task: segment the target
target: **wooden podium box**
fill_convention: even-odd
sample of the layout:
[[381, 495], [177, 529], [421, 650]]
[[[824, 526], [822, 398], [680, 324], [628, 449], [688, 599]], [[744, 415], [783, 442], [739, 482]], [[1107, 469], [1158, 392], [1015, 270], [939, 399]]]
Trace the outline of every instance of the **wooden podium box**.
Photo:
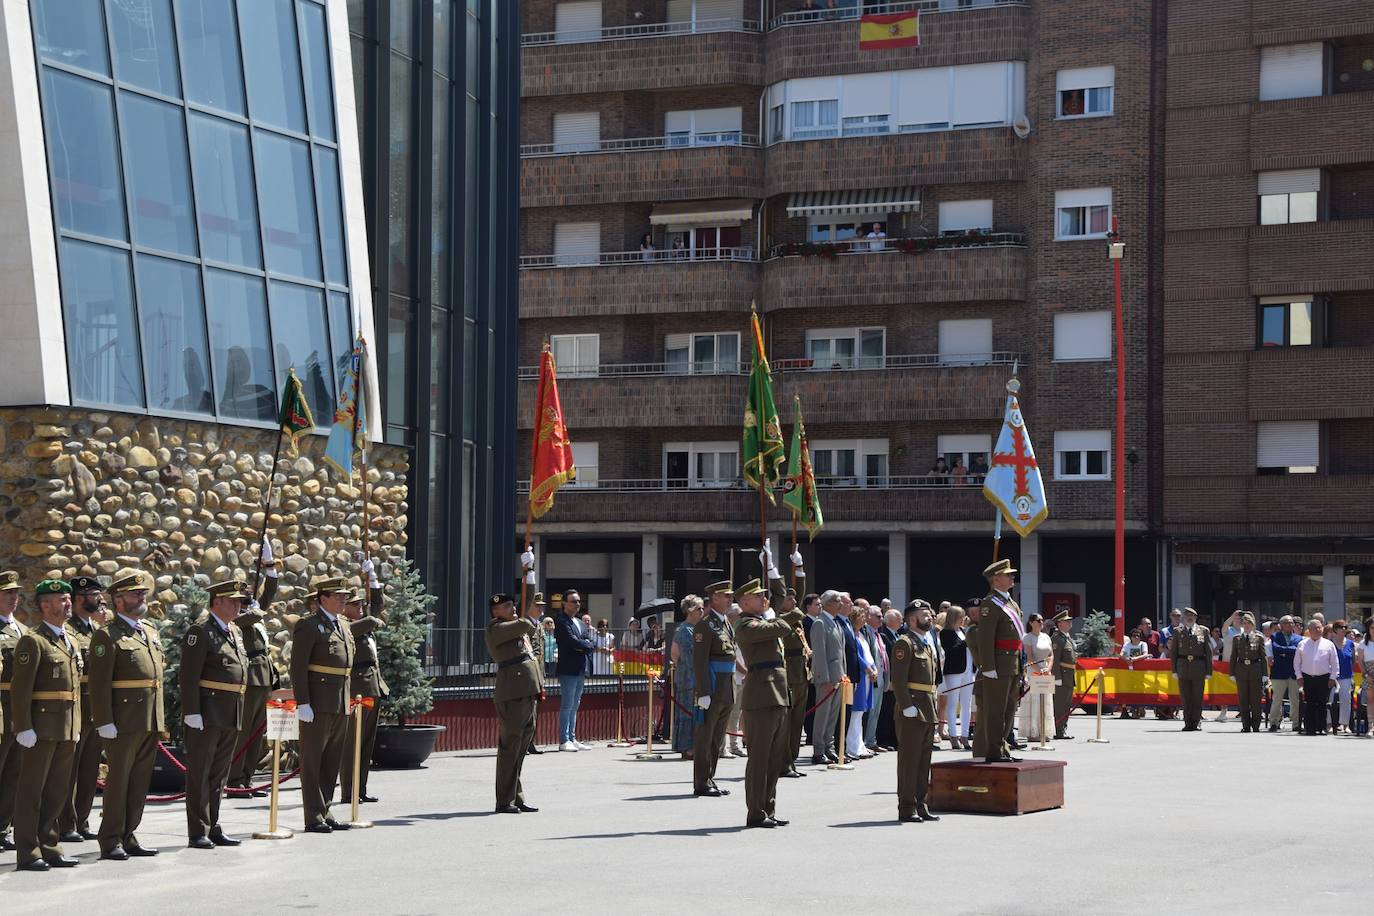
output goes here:
[[937, 811], [957, 811], [992, 814], [1016, 815], [1062, 807], [1064, 803], [1063, 779], [1066, 762], [1061, 760], [1032, 760], [989, 764], [963, 760], [937, 763], [932, 766], [929, 807]]

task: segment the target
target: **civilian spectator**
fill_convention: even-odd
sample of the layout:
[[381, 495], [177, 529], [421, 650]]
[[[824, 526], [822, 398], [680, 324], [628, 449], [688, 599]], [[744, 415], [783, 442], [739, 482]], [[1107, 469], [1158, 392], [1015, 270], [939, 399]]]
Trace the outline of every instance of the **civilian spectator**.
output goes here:
[[[885, 751], [896, 751], [896, 743], [894, 694], [890, 680], [880, 705], [878, 728], [876, 737], [877, 745]], [[891, 606], [889, 599], [883, 599], [882, 624], [877, 633], [885, 654], [890, 661], [892, 648], [899, 634], [902, 614]]]
[[[1374, 616], [1364, 621], [1364, 637], [1359, 647], [1357, 656], [1362, 671], [1363, 683], [1362, 687], [1366, 712], [1366, 723], [1374, 726]], [[1366, 730], [1364, 737], [1369, 738], [1374, 732]]]
[[944, 656], [943, 673], [943, 695], [946, 701], [946, 711], [951, 749], [971, 749], [970, 737], [973, 700], [972, 695], [974, 676], [972, 660], [968, 651], [967, 638], [963, 625], [965, 615], [962, 608], [955, 606], [946, 612], [944, 626], [938, 633]]
[[1309, 736], [1326, 734], [1327, 709], [1332, 684], [1339, 678], [1339, 663], [1335, 645], [1323, 636], [1324, 623], [1315, 617], [1307, 622], [1306, 637], [1298, 645], [1294, 658], [1294, 672], [1301, 681], [1304, 698], [1303, 723], [1303, 734]]
[[[1038, 613], [1031, 613], [1027, 619], [1027, 632], [1022, 641], [1027, 673], [1049, 673], [1053, 648], [1049, 635], [1043, 632], [1043, 617]], [[1042, 697], [1027, 693], [1021, 700], [1021, 733], [1025, 741], [1039, 741], [1043, 733], [1048, 737], [1048, 732], [1044, 727], [1052, 716], [1052, 705]]]
[[647, 262], [653, 260], [655, 253], [655, 247], [653, 243], [651, 234], [646, 233], [642, 238], [639, 248], [642, 260]]
[[1295, 632], [1295, 620], [1290, 616], [1286, 615], [1279, 620], [1279, 630], [1271, 637], [1271, 668], [1270, 672], [1271, 702], [1269, 732], [1279, 731], [1283, 716], [1283, 703], [1286, 698], [1290, 704], [1293, 723], [1293, 731], [1297, 730], [1300, 713], [1299, 708], [1298, 675], [1295, 670], [1295, 655], [1300, 638]]
[[864, 715], [872, 708], [875, 686], [879, 675], [868, 638], [861, 632], [866, 623], [866, 602], [861, 599], [851, 610], [848, 621], [855, 638], [855, 646], [860, 667], [859, 676], [854, 679], [854, 700], [847, 725], [846, 754], [850, 759], [866, 759], [875, 755], [862, 745]]
[[686, 760], [692, 759], [695, 736], [695, 720], [691, 705], [695, 692], [693, 660], [693, 628], [704, 616], [704, 601], [696, 595], [688, 595], [682, 599], [680, 606], [685, 620], [674, 628], [670, 651], [671, 678], [675, 700], [672, 748]]
[[674, 239], [671, 249], [673, 259], [685, 259], [688, 255], [684, 240], [680, 235]]
[[957, 487], [963, 487], [967, 485], [968, 479], [968, 471], [961, 458], [956, 458], [954, 466], [951, 468], [950, 473], [953, 485]]
[[614, 660], [614, 655], [616, 644], [616, 638], [614, 633], [610, 632], [609, 622], [606, 618], [602, 618], [598, 621], [595, 635], [596, 649], [593, 656], [593, 674], [597, 676], [609, 676], [615, 673]]
[[949, 473], [949, 469], [943, 457], [939, 457], [926, 476], [932, 478], [931, 482], [937, 485], [944, 485], [948, 483]]
[[813, 602], [809, 594], [804, 606], [809, 616], [818, 605], [822, 611], [812, 617], [813, 623], [806, 630], [812, 651], [811, 673], [816, 705], [811, 733], [813, 749], [812, 762], [817, 765], [837, 762], [834, 752], [834, 742], [838, 721], [841, 698], [840, 683], [845, 676], [845, 640], [836, 618], [841, 608], [840, 593], [829, 589]]
[[649, 630], [645, 638], [643, 648], [648, 651], [662, 652], [665, 645], [663, 629], [658, 617], [654, 616], [648, 619]]
[[558, 656], [555, 620], [551, 617], [543, 617], [542, 626], [545, 632], [544, 647], [544, 662], [546, 674], [553, 675]]
[[1147, 655], [1152, 658], [1160, 656], [1160, 632], [1153, 629], [1151, 619], [1147, 617], [1141, 619], [1136, 631], [1140, 639], [1147, 647]]
[[[576, 740], [576, 718], [592, 656], [597, 648], [596, 640], [580, 613], [581, 601], [579, 592], [569, 591], [562, 598], [560, 614], [555, 618], [555, 636], [557, 647], [556, 671], [560, 687], [560, 751], [571, 752], [591, 749], [590, 745], [584, 744]], [[559, 601], [556, 594], [553, 599]]]
[[866, 235], [869, 250], [875, 252], [883, 251], [886, 246], [885, 242], [887, 235], [880, 222], [873, 222], [870, 232]]
[[1351, 733], [1352, 714], [1353, 670], [1355, 643], [1348, 635], [1348, 628], [1345, 620], [1336, 620], [1331, 625], [1331, 641], [1336, 651], [1338, 659], [1338, 674], [1336, 685], [1338, 704], [1337, 716], [1331, 728], [1331, 734]]
[[[1122, 648], [1120, 655], [1130, 669], [1135, 660], [1151, 658], [1150, 646], [1143, 638], [1139, 627], [1130, 633]], [[1120, 715], [1121, 719], [1134, 718], [1141, 718], [1144, 714], [1144, 707], [1135, 707], [1123, 706]], [[1143, 625], [1148, 625], [1148, 620], [1141, 621]]]
[[988, 466], [986, 460], [982, 454], [975, 454], [972, 459], [969, 469], [970, 478], [972, 483], [981, 484], [988, 471]]
[[1166, 653], [1168, 649], [1168, 643], [1175, 631], [1182, 626], [1182, 612], [1180, 608], [1175, 608], [1170, 611], [1169, 616], [1170, 620], [1168, 625], [1163, 628], [1160, 632], [1159, 645], [1161, 654]]
[[867, 641], [878, 671], [878, 678], [875, 683], [873, 701], [864, 721], [864, 744], [871, 752], [885, 752], [885, 747], [880, 746], [877, 736], [883, 705], [883, 697], [887, 695], [891, 688], [889, 677], [890, 673], [889, 657], [887, 653], [887, 648], [879, 634], [882, 627], [883, 617], [882, 611], [877, 608], [868, 607], [866, 613], [867, 621], [863, 628], [864, 637]]
[[644, 641], [640, 620], [632, 617], [628, 622], [626, 630], [620, 640], [620, 648], [628, 650], [637, 650], [643, 647]]

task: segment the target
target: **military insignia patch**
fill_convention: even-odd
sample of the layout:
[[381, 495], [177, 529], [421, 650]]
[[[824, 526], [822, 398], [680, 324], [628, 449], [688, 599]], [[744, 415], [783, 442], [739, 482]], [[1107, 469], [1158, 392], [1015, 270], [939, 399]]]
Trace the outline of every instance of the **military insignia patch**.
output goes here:
[[93, 653], [98, 657], [102, 657], [105, 655], [106, 647], [103, 645], [97, 645], [93, 647]]
[[187, 646], [194, 646], [198, 640], [198, 636], [195, 634], [188, 634], [187, 639]]
[[696, 633], [694, 639], [695, 637], [695, 642], [700, 643], [704, 642], [704, 634]]
[[898, 660], [902, 660], [907, 656], [904, 649], [899, 648], [894, 650], [894, 658]]
[[30, 654], [27, 652], [16, 653], [15, 658], [16, 662], [21, 665], [27, 665], [30, 659]]

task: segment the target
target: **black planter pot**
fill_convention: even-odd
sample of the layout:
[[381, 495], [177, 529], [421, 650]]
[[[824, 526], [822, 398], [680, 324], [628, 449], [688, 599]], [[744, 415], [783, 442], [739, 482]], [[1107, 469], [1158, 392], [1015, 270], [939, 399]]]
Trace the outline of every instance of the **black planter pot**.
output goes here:
[[[184, 772], [169, 760], [159, 749], [155, 754], [150, 784], [150, 794], [169, 795], [185, 791], [186, 783]], [[185, 750], [182, 746], [167, 744], [166, 749], [185, 767], [187, 757]]]
[[444, 725], [409, 725], [405, 726], [381, 725], [378, 729], [372, 760], [373, 767], [394, 769], [419, 768], [433, 752], [438, 737], [447, 729]]

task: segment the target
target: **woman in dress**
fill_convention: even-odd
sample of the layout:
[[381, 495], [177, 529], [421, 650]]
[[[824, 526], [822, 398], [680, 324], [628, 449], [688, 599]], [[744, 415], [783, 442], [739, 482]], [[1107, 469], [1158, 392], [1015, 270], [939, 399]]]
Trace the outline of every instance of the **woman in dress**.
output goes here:
[[[1043, 632], [1043, 617], [1038, 613], [1032, 613], [1027, 620], [1027, 632], [1023, 639], [1023, 648], [1027, 661], [1027, 673], [1047, 673], [1051, 671], [1052, 643], [1049, 635]], [[1027, 741], [1039, 741], [1043, 732], [1048, 735], [1041, 720], [1052, 718], [1052, 704], [1042, 697], [1028, 694], [1021, 699], [1020, 713], [1021, 733]]]
[[670, 649], [671, 677], [675, 702], [673, 706], [674, 716], [672, 739], [673, 750], [682, 754], [682, 759], [691, 759], [693, 755], [695, 721], [692, 706], [695, 685], [693, 664], [694, 626], [702, 619], [704, 612], [704, 601], [696, 595], [688, 595], [679, 603], [685, 619], [674, 628]]
[[938, 633], [944, 654], [943, 681], [942, 687], [951, 749], [971, 749], [970, 730], [973, 702], [974, 669], [967, 645], [966, 632], [963, 625], [965, 615], [962, 607], [953, 606], [946, 612], [944, 626]]
[[863, 716], [873, 707], [874, 687], [877, 676], [876, 663], [867, 642], [860, 633], [865, 621], [863, 611], [856, 608], [850, 615], [850, 623], [854, 630], [859, 660], [860, 675], [854, 686], [854, 703], [850, 710], [846, 734], [846, 756], [851, 759], [864, 759], [876, 756], [863, 745]]
[[620, 642], [620, 647], [627, 650], [637, 650], [643, 646], [643, 635], [640, 620], [637, 618], [631, 618], [627, 625], [627, 628]]
[[609, 630], [609, 621], [605, 618], [601, 618], [598, 622], [594, 638], [596, 645], [593, 657], [593, 675], [600, 676], [609, 676], [614, 674], [614, 653], [616, 642], [615, 635]]

